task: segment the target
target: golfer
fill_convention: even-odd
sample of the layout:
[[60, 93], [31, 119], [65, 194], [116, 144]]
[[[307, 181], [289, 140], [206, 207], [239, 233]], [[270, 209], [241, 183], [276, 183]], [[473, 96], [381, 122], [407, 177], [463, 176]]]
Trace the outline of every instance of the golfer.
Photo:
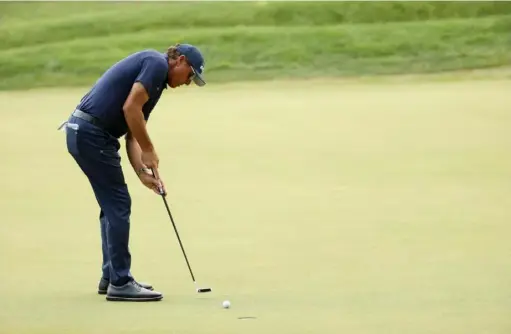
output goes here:
[[164, 185], [158, 173], [159, 158], [146, 128], [146, 122], [164, 90], [167, 86], [174, 88], [194, 82], [197, 86], [204, 86], [205, 82], [202, 75], [204, 67], [204, 59], [201, 53], [195, 46], [187, 44], [176, 44], [163, 53], [152, 50], [146, 50], [134, 53], [121, 60], [108, 69], [81, 100], [66, 122], [60, 127], [65, 126], [68, 151], [89, 180], [100, 208], [99, 218], [100, 222], [103, 260], [101, 277], [98, 289], [98, 294], [106, 294], [106, 299], [112, 301], [146, 301], [161, 300], [163, 296], [160, 292], [156, 292], [150, 284], [137, 282], [130, 273], [131, 261], [129, 243], [131, 200], [121, 165], [119, 137], [125, 136], [127, 153], [130, 163], [142, 183], [159, 194], [166, 194]]

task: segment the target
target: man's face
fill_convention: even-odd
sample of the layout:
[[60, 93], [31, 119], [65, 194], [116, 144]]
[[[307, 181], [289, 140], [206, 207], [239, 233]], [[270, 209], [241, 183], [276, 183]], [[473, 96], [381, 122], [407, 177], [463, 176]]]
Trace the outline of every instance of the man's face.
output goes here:
[[191, 83], [194, 72], [192, 68], [188, 63], [185, 57], [182, 55], [175, 60], [173, 67], [169, 68], [169, 85], [171, 88], [175, 88], [185, 84], [188, 85]]

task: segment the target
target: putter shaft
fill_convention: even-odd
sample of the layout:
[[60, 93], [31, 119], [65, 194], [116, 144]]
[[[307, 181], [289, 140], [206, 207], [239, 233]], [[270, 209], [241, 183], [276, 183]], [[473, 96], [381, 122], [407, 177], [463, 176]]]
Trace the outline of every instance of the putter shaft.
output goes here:
[[[172, 216], [169, 206], [166, 199], [166, 195], [163, 189], [161, 188], [160, 187], [159, 191], [165, 205], [167, 211], [175, 232], [177, 238], [181, 249], [191, 276], [195, 286], [198, 293], [209, 292], [212, 290], [209, 288], [198, 288], [196, 282], [194, 275], [192, 270], [187, 256], [181, 240], [175, 223]], [[151, 172], [155, 175], [153, 170], [151, 168]]]

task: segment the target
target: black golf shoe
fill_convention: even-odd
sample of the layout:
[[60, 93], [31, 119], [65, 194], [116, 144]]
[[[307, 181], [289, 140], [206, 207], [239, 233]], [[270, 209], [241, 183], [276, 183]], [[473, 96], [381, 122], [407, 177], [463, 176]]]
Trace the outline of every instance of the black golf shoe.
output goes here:
[[158, 301], [162, 299], [163, 295], [156, 291], [149, 290], [143, 287], [135, 281], [131, 281], [122, 286], [114, 286], [110, 283], [108, 287], [106, 296], [106, 300], [111, 301]]
[[[98, 294], [103, 295], [107, 294], [107, 290], [109, 285], [109, 280], [105, 279], [106, 278], [101, 278], [101, 279], [98, 286]], [[148, 290], [153, 290], [153, 286], [147, 283], [137, 282], [139, 285]]]

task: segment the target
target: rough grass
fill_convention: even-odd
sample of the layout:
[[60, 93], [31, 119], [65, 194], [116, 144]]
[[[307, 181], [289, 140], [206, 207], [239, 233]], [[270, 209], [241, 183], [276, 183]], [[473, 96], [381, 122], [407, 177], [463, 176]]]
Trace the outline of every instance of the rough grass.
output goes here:
[[206, 55], [207, 63], [206, 68], [209, 81], [231, 81], [280, 77], [303, 77], [426, 72], [500, 66], [508, 63], [511, 51], [508, 33], [511, 26], [511, 3], [505, 2], [289, 2], [149, 3], [36, 3], [1, 3], [0, 48], [0, 89], [10, 89], [62, 85], [90, 85], [110, 65], [130, 53], [145, 48], [154, 48], [162, 51], [174, 42], [190, 42], [199, 45]]
[[[290, 334], [335, 333], [366, 334], [399, 333], [428, 334], [509, 334], [511, 301], [509, 241], [511, 213], [511, 120], [510, 81], [447, 83], [345, 85], [334, 82], [291, 82], [233, 85], [203, 89], [185, 89], [164, 95], [148, 126], [161, 160], [161, 173], [169, 190], [169, 202], [199, 284], [212, 287], [213, 293], [204, 297], [196, 294], [162, 200], [138, 182], [121, 148], [127, 180], [133, 199], [131, 245], [134, 274], [137, 279], [152, 282], [166, 297], [158, 304], [109, 304], [95, 290], [100, 273], [99, 210], [89, 184], [66, 151], [63, 134], [54, 130], [84, 94], [84, 89], [0, 93], [0, 102], [8, 106], [0, 130], [8, 139], [0, 143], [3, 154], [0, 200], [0, 265], [2, 269], [0, 333], [33, 334], [169, 334], [269, 333]], [[223, 310], [220, 303], [227, 298], [232, 302], [231, 310]], [[256, 316], [257, 320], [237, 320], [242, 316]]]
[[[54, 26], [71, 27], [74, 21], [79, 28], [86, 24], [97, 25], [98, 19], [104, 19], [109, 22], [116, 22], [115, 26], [103, 27], [104, 31], [137, 31], [133, 27], [142, 26], [151, 29], [164, 25], [168, 27], [204, 27], [245, 25], [249, 26], [316, 25], [326, 25], [348, 23], [396, 22], [456, 18], [479, 18], [491, 15], [511, 14], [511, 6], [510, 2], [470, 1], [409, 1], [367, 2], [363, 1], [343, 2], [319, 1], [300, 2], [288, 1], [200, 2], [100, 2], [35, 2], [0, 2], [0, 18], [4, 24], [26, 25], [27, 30], [31, 23], [41, 26], [44, 34], [44, 28]], [[96, 30], [90, 31], [79, 29], [84, 34], [97, 34]]]
[[[347, 25], [316, 27], [249, 27], [161, 31], [152, 31], [76, 40], [9, 49], [0, 52], [0, 89], [75, 84], [90, 84], [110, 65], [131, 52], [146, 48], [155, 48], [163, 51], [164, 47], [174, 41], [186, 41], [200, 45], [207, 57], [207, 75], [210, 81], [265, 79], [279, 77], [303, 77], [424, 72], [500, 66], [508, 64], [511, 53], [511, 45], [508, 34], [511, 18], [506, 16], [473, 21], [459, 20], [387, 24], [383, 25]], [[171, 41], [165, 36], [173, 36]]]

